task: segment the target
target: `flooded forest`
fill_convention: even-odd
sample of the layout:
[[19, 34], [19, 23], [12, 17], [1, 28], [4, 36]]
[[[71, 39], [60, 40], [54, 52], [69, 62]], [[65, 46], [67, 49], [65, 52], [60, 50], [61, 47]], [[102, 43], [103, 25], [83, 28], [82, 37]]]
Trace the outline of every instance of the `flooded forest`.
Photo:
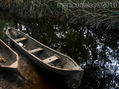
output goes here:
[[[79, 89], [119, 89], [119, 1], [117, 0], [0, 0], [0, 39], [6, 41], [6, 36], [4, 33], [7, 27], [13, 27], [21, 31], [37, 40], [46, 45], [64, 54], [69, 56], [80, 66], [81, 66], [84, 71], [83, 77]], [[29, 60], [26, 56], [19, 52], [19, 50], [13, 47], [13, 50], [20, 54], [20, 58], [19, 69], [21, 76], [25, 76], [25, 80], [20, 78], [12, 72], [8, 73], [0, 70], [0, 89], [71, 89], [76, 89], [76, 88], [67, 84], [63, 83], [63, 80], [58, 78], [54, 75], [51, 76], [46, 73], [48, 72], [42, 72], [36, 65], [36, 64]]]

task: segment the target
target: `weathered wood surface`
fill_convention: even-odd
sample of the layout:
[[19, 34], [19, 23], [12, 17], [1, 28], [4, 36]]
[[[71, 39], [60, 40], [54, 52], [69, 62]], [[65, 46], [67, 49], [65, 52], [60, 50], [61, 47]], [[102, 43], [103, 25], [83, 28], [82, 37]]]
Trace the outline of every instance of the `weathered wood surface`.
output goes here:
[[58, 56], [53, 56], [48, 58], [47, 58], [42, 61], [45, 63], [49, 63], [54, 61], [60, 58], [56, 57]]
[[36, 48], [38, 49], [29, 50], [30, 53], [35, 53], [36, 52], [43, 51], [43, 49], [41, 48]]
[[24, 37], [14, 40], [17, 41], [17, 42], [27, 40], [27, 38]]

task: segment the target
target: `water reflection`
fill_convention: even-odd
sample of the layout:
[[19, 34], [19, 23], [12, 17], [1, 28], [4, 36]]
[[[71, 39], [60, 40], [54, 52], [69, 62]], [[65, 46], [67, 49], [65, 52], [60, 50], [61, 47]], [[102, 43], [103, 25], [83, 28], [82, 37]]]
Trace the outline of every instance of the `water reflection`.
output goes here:
[[[84, 74], [82, 82], [80, 89], [118, 89], [119, 87], [119, 62], [119, 44], [118, 33], [117, 33], [114, 31], [108, 31], [101, 29], [96, 30], [94, 29], [88, 29], [85, 27], [69, 24], [63, 24], [56, 22], [51, 22], [36, 20], [23, 20], [25, 21], [21, 23], [20, 19], [16, 22], [15, 20], [15, 24], [12, 24], [13, 25], [26, 33], [31, 36], [40, 41], [48, 46], [57, 50], [64, 53], [65, 54], [71, 56], [78, 64], [84, 68]], [[38, 87], [39, 84], [37, 84], [40, 81], [37, 81], [32, 78], [29, 80], [37, 83], [34, 87]], [[37, 73], [32, 72], [34, 73], [30, 75], [37, 79], [38, 76]], [[32, 67], [27, 67], [29, 68], [25, 70], [27, 70], [31, 71]], [[5, 22], [2, 28], [5, 27], [6, 21]], [[8, 24], [9, 25], [11, 26], [11, 24]], [[27, 75], [27, 73], [24, 74]], [[46, 84], [42, 85], [45, 86], [45, 85]], [[43, 88], [46, 89], [48, 88]]]

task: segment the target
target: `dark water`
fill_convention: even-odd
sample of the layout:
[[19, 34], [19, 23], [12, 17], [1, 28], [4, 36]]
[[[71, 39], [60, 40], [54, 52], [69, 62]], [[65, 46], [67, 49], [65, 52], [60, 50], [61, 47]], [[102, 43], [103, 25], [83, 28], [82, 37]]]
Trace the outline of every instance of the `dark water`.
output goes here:
[[[43, 43], [52, 48], [72, 57], [84, 70], [84, 74], [80, 88], [81, 89], [119, 89], [119, 34], [118, 29], [106, 30], [108, 29], [98, 29], [98, 30], [80, 26], [71, 25], [63, 24], [56, 22], [50, 22], [39, 20], [33, 20], [29, 19], [21, 20], [17, 18], [7, 14], [0, 12], [0, 38], [4, 39], [5, 36], [4, 36], [3, 32], [6, 26], [13, 26], [26, 33]], [[40, 89], [56, 89], [61, 85], [55, 85], [55, 84], [43, 79], [46, 83], [41, 86], [44, 86]], [[36, 72], [30, 76], [34, 77], [37, 75], [40, 77], [40, 76], [41, 75]], [[33, 80], [38, 83], [40, 82], [41, 84], [45, 82], [41, 81], [37, 81]], [[39, 86], [35, 85], [36, 89], [39, 89]], [[35, 89], [35, 88], [30, 87], [30, 89]], [[27, 67], [31, 69], [33, 67]], [[35, 80], [40, 79], [39, 77]], [[63, 89], [67, 89], [69, 88], [65, 88]], [[45, 87], [47, 86], [48, 88]]]

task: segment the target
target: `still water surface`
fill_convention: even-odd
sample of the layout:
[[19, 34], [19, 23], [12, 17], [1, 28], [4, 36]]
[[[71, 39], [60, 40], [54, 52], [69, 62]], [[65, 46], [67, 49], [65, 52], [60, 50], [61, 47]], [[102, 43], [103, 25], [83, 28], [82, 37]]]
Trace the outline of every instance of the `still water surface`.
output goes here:
[[[63, 26], [56, 23], [44, 24], [39, 21], [25, 20], [18, 20], [15, 18], [11, 16], [7, 16], [2, 13], [0, 13], [1, 14], [0, 19], [0, 38], [4, 40], [3, 29], [7, 26], [14, 26], [18, 28], [22, 31], [31, 36], [50, 47], [72, 57], [84, 70], [84, 74], [81, 85], [80, 89], [119, 89], [119, 37], [119, 33], [115, 31], [111, 30], [106, 30], [102, 29], [98, 30], [92, 29], [88, 29], [85, 27], [63, 27]], [[34, 69], [34, 64], [22, 62], [20, 65], [21, 65], [21, 74], [27, 78], [31, 82], [22, 82], [26, 85], [24, 85], [24, 89], [62, 89], [58, 87], [62, 86], [61, 85], [59, 81], [51, 78], [46, 77], [46, 75], [41, 72], [42, 73], [37, 72], [40, 70], [36, 67]], [[64, 84], [62, 88], [67, 89], [69, 89], [64, 86], [66, 84]], [[59, 83], [54, 83], [54, 81], [52, 80], [54, 80]], [[23, 57], [25, 58], [20, 58], [22, 59], [27, 58]], [[17, 87], [21, 87], [20, 85]]]

